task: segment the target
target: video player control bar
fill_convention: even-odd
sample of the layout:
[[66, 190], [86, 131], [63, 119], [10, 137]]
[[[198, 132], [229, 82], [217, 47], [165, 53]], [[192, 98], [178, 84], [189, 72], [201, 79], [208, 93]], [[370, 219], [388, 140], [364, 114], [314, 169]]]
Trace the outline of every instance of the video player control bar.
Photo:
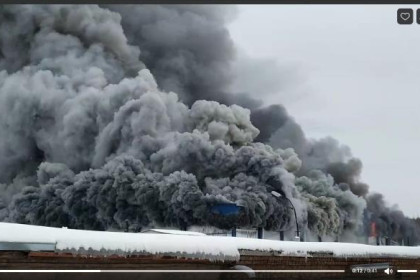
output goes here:
[[249, 270], [0, 270], [0, 273], [239, 273], [243, 272], [262, 273], [344, 273], [346, 270], [254, 270]]

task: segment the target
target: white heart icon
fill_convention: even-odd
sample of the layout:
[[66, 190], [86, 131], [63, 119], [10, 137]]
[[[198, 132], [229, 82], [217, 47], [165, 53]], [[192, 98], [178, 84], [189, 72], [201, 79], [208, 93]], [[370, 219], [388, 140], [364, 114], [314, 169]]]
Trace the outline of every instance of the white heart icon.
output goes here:
[[411, 16], [410, 13], [401, 13], [400, 16], [404, 21], [408, 20], [410, 17]]

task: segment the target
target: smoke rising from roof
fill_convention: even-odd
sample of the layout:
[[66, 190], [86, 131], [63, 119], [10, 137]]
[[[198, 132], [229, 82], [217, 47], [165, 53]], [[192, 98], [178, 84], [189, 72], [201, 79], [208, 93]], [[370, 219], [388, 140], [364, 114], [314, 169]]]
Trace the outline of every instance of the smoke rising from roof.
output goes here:
[[[237, 226], [293, 230], [293, 217], [286, 200], [273, 198], [269, 191], [275, 190], [290, 198], [297, 209], [299, 222], [316, 235], [340, 235], [346, 232], [357, 233], [362, 228], [366, 211], [375, 219], [382, 219], [384, 202], [368, 195], [368, 186], [360, 181], [361, 161], [352, 157], [350, 150], [332, 138], [307, 140], [301, 128], [281, 105], [262, 106], [263, 102], [253, 97], [259, 93], [240, 93], [228, 92], [234, 76], [235, 47], [225, 26], [233, 18], [235, 11], [229, 7], [177, 6], [120, 6], [100, 7], [91, 5], [69, 6], [25, 6], [2, 6], [0, 16], [0, 187], [2, 200], [0, 214], [2, 220], [44, 225], [91, 229], [122, 229], [129, 225], [131, 229], [153, 225], [175, 226], [210, 225], [226, 228]], [[239, 204], [243, 209], [239, 217], [217, 217], [210, 210], [213, 205], [226, 202]], [[393, 223], [399, 223], [400, 215], [390, 214]], [[399, 232], [408, 226], [397, 224]]]

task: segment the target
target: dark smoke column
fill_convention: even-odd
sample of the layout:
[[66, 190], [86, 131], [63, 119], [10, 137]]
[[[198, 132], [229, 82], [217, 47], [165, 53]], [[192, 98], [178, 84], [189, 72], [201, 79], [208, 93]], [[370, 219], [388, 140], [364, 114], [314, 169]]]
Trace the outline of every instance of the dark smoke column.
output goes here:
[[298, 218], [307, 229], [317, 235], [338, 235], [357, 232], [363, 222], [362, 213], [366, 206], [364, 198], [358, 197], [360, 165], [351, 163], [350, 152], [330, 138], [317, 141], [307, 141], [300, 127], [279, 104], [261, 108], [261, 102], [243, 94], [231, 93], [227, 89], [232, 81], [232, 64], [235, 60], [235, 48], [225, 26], [232, 16], [230, 10], [223, 7], [179, 6], [112, 6], [112, 10], [96, 6], [7, 6], [0, 10], [0, 134], [0, 192], [2, 201], [0, 213], [2, 220], [15, 222], [89, 229], [126, 229], [127, 221], [131, 230], [143, 226], [212, 225], [228, 229], [233, 221], [213, 217], [208, 210], [217, 203], [234, 203], [243, 207], [244, 213], [241, 226], [293, 230], [287, 203], [280, 202], [270, 195], [271, 177], [276, 179], [275, 190], [285, 194], [295, 205]]

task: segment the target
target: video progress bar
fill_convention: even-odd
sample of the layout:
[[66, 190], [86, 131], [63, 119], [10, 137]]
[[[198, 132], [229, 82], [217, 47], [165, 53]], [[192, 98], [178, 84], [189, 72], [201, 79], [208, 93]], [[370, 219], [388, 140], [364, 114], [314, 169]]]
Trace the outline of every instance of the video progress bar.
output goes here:
[[344, 273], [346, 270], [0, 270], [0, 273], [248, 273], [309, 273]]

